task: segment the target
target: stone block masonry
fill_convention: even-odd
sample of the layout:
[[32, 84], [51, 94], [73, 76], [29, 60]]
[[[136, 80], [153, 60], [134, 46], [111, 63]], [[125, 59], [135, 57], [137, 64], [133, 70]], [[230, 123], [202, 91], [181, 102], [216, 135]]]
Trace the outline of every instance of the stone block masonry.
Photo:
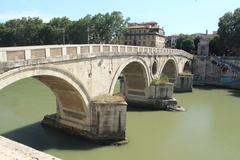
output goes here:
[[127, 104], [123, 98], [119, 96], [102, 95], [102, 96], [95, 97], [91, 102], [90, 104], [91, 108], [90, 116], [91, 118], [90, 131], [82, 129], [75, 128], [68, 124], [65, 124], [61, 122], [61, 118], [60, 118], [56, 115], [49, 115], [45, 116], [42, 122], [45, 125], [59, 129], [71, 134], [84, 137], [93, 141], [99, 143], [109, 144], [122, 141], [122, 142], [126, 140], [125, 134], [126, 126], [126, 120]]
[[[119, 100], [119, 98], [113, 97], [115, 86], [120, 76], [124, 79], [121, 88], [121, 93], [125, 98], [127, 102], [134, 101], [141, 104], [144, 102], [155, 105], [158, 109], [162, 107], [176, 106], [176, 100], [172, 97], [173, 87], [164, 86], [158, 87], [156, 93], [152, 99], [147, 96], [149, 87], [152, 79], [165, 73], [171, 78], [175, 78], [177, 74], [182, 72], [187, 64], [191, 64], [192, 55], [184, 51], [175, 49], [159, 48], [140, 46], [114, 45], [102, 44], [88, 44], [86, 45], [60, 45], [40, 46], [10, 47], [0, 48], [0, 89], [18, 81], [27, 78], [32, 77], [40, 81], [44, 84], [53, 92], [56, 97], [57, 105], [57, 114], [45, 117], [43, 123], [61, 129], [98, 141], [109, 141], [113, 140], [117, 141], [125, 139], [126, 108], [127, 104], [124, 100]], [[99, 101], [99, 96], [103, 98]], [[101, 95], [110, 95], [104, 97]]]
[[60, 159], [47, 154], [36, 150], [32, 148], [26, 146], [17, 142], [15, 142], [6, 138], [0, 136], [0, 160], [60, 160]]
[[126, 120], [127, 104], [123, 98], [119, 96], [110, 96], [106, 95], [104, 96], [99, 96], [94, 99], [91, 104], [91, 133], [94, 139], [102, 140], [107, 141], [117, 140], [122, 141], [120, 140], [125, 140]]

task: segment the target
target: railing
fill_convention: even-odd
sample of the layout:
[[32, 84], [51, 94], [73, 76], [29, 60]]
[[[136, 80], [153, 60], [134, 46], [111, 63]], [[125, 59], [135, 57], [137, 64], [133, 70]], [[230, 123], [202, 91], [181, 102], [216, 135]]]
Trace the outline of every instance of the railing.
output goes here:
[[0, 48], [0, 62], [17, 61], [22, 61], [34, 59], [43, 59], [59, 57], [67, 57], [71, 58], [78, 57], [90, 56], [107, 55], [105, 56], [112, 55], [167, 55], [173, 55], [177, 56], [178, 55], [183, 56], [187, 58], [192, 59], [193, 57], [192, 55], [182, 50], [175, 49], [159, 48], [158, 48], [139, 46], [117, 45], [99, 44], [90, 44], [86, 45], [58, 45], [38, 46], [34, 46], [14, 47], [10, 47]]

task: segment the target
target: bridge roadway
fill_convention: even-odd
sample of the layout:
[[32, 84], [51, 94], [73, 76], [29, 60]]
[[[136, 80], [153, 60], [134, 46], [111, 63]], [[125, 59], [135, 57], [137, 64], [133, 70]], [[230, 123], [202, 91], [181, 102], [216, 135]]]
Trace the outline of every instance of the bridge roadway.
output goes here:
[[[68, 130], [73, 130], [79, 134], [98, 140], [119, 140], [125, 138], [126, 109], [127, 103], [124, 101], [131, 102], [147, 102], [154, 99], [160, 99], [155, 95], [157, 91], [151, 92], [151, 81], [161, 75], [166, 75], [172, 80], [176, 80], [181, 73], [186, 72], [191, 72], [191, 67], [193, 56], [185, 51], [176, 49], [156, 48], [137, 46], [114, 45], [100, 44], [91, 44], [87, 45], [60, 45], [40, 46], [12, 47], [0, 48], [0, 89], [22, 79], [31, 77], [35, 78], [45, 84], [55, 94], [57, 103], [57, 115], [49, 116], [45, 122], [54, 126]], [[125, 99], [118, 98], [113, 98], [114, 88], [120, 76], [124, 78], [121, 84], [121, 94]], [[98, 100], [101, 96], [103, 100]]]

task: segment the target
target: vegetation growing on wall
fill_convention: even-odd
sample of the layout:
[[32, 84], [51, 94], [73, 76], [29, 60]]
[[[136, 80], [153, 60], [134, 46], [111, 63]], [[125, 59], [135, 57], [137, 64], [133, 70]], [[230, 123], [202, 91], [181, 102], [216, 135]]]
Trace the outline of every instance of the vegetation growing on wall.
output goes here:
[[169, 79], [167, 75], [163, 74], [161, 76], [156, 78], [152, 80], [151, 84], [156, 85], [160, 84], [164, 84], [169, 83]]

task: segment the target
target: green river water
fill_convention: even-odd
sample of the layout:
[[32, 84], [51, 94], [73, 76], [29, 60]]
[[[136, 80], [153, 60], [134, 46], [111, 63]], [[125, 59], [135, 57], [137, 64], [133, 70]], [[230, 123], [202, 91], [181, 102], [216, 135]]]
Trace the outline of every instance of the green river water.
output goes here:
[[41, 126], [40, 122], [45, 114], [55, 113], [55, 98], [49, 89], [39, 82], [33, 79], [25, 79], [7, 87], [0, 91], [0, 134], [6, 137], [65, 160], [240, 160], [240, 91], [236, 90], [211, 88], [194, 89], [193, 93], [175, 94], [179, 104], [188, 110], [185, 112], [173, 112], [155, 111], [136, 109], [129, 109], [127, 116], [127, 136], [130, 142], [126, 145], [118, 147], [114, 146], [102, 146], [91, 143], [83, 139], [77, 137], [73, 137], [55, 130], [47, 128]]

